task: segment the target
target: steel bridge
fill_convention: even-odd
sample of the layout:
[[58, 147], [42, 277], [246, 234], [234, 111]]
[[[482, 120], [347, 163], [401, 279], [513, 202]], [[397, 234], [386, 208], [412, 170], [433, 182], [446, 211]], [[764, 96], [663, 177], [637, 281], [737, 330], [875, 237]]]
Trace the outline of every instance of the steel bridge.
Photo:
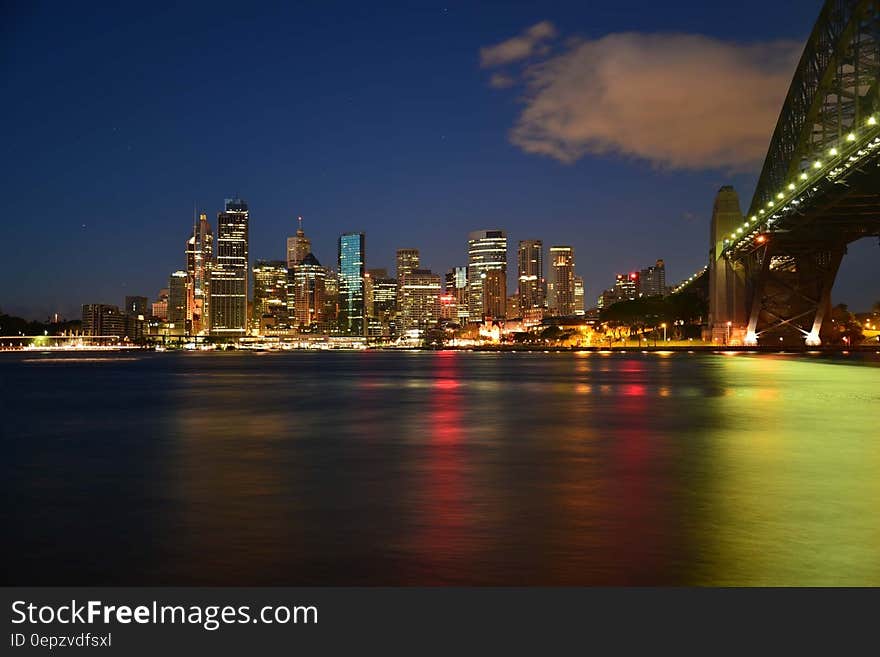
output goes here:
[[776, 126], [748, 213], [743, 216], [735, 190], [723, 187], [716, 199], [712, 219], [709, 267], [709, 330], [715, 341], [731, 340], [746, 344], [821, 344], [824, 319], [829, 315], [831, 289], [848, 244], [863, 237], [880, 237], [880, 40], [880, 0], [827, 0], [806, 44]]

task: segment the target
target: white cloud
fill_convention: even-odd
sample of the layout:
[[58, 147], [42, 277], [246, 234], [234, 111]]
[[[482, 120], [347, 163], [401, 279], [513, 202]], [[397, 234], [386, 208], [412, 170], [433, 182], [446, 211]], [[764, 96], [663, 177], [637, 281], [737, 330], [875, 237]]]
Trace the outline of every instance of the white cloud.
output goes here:
[[500, 89], [508, 88], [515, 85], [517, 82], [516, 78], [503, 73], [495, 73], [491, 75], [489, 82], [490, 87]]
[[802, 46], [786, 41], [744, 45], [697, 35], [620, 33], [593, 40], [572, 41], [565, 51], [528, 66], [523, 72], [524, 108], [510, 134], [511, 141], [526, 152], [547, 155], [568, 164], [587, 154], [613, 153], [643, 159], [662, 167], [689, 169], [718, 168], [732, 170], [752, 170], [763, 160]]
[[544, 42], [556, 36], [556, 29], [550, 21], [543, 21], [530, 27], [520, 35], [492, 46], [481, 48], [480, 53], [482, 68], [491, 68], [508, 64], [526, 59], [537, 54], [546, 54], [548, 48]]

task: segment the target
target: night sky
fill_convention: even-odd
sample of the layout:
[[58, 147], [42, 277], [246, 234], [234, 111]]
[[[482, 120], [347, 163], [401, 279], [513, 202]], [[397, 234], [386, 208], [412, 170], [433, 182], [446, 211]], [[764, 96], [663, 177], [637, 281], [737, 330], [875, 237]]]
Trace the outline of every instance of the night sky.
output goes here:
[[[95, 3], [4, 3], [1, 40], [4, 202], [1, 310], [40, 319], [55, 310], [76, 318], [82, 302], [122, 303], [125, 295], [155, 296], [172, 271], [183, 268], [194, 203], [215, 223], [224, 198], [239, 194], [251, 209], [251, 258], [283, 259], [285, 239], [300, 214], [319, 261], [335, 266], [336, 237], [343, 231], [366, 231], [367, 267], [392, 267], [396, 247], [420, 247], [423, 265], [440, 273], [466, 262], [466, 237], [471, 229], [507, 229], [512, 253], [519, 238], [574, 245], [578, 273], [585, 278], [589, 306], [618, 273], [665, 259], [670, 284], [705, 264], [712, 201], [719, 186], [733, 183], [746, 210], [796, 60], [822, 4], [820, 0], [741, 0], [737, 2], [591, 2], [556, 3], [219, 3], [186, 6], [140, 3], [100, 7]], [[865, 240], [851, 246], [835, 287], [835, 300], [863, 310], [879, 297], [876, 241]]]

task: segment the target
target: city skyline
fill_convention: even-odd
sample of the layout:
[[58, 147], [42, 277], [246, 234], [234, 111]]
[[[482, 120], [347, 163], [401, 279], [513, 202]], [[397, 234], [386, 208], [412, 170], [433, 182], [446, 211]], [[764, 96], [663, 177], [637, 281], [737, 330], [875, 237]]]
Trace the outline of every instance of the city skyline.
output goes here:
[[[540, 224], [544, 243], [570, 244], [580, 256], [587, 300], [595, 299], [614, 272], [635, 270], [665, 255], [670, 282], [683, 279], [704, 265], [712, 204], [717, 188], [731, 183], [747, 205], [761, 162], [734, 167], [680, 166], [617, 153], [585, 153], [571, 163], [525, 150], [509, 139], [522, 110], [519, 87], [504, 87], [515, 70], [498, 66], [497, 45], [519, 38], [531, 26], [552, 23], [557, 36], [543, 45], [559, 52], [566, 37], [597, 38], [629, 31], [683, 32], [731, 42], [762, 44], [791, 41], [800, 49], [820, 3], [806, 9], [801, 2], [747, 3], [767, 17], [760, 26], [744, 19], [749, 8], [670, 6], [662, 10], [644, 1], [624, 15], [598, 14], [571, 2], [548, 9], [512, 3], [502, 16], [480, 7], [417, 8], [396, 13], [389, 25], [360, 12], [328, 31], [319, 8], [294, 16], [288, 8], [254, 18], [236, 11], [184, 9], [170, 17], [161, 10], [136, 17], [122, 9], [105, 12], [61, 9], [47, 17], [38, 6], [13, 13], [7, 48], [17, 66], [8, 80], [18, 103], [2, 109], [12, 127], [7, 146], [15, 154], [4, 182], [9, 212], [20, 219], [8, 227], [12, 242], [46, 244], [38, 253], [12, 253], [1, 265], [3, 277], [22, 281], [0, 299], [4, 310], [26, 316], [75, 315], [81, 303], [152, 292], [154, 275], [180, 269], [175, 246], [195, 200], [213, 218], [222, 198], [238, 194], [249, 199], [255, 223], [250, 250], [267, 259], [284, 259], [276, 236], [292, 232], [297, 216], [305, 217], [319, 262], [334, 263], [336, 235], [350, 229], [370, 233], [370, 266], [392, 269], [397, 245], [420, 245], [424, 266], [438, 272], [460, 258], [460, 237], [481, 226], [501, 226], [516, 240], [532, 238], [531, 225]], [[874, 299], [876, 244], [866, 240], [853, 244], [841, 268], [834, 298], [855, 308], [869, 307]], [[52, 88], [78, 89], [95, 75], [115, 80], [111, 95], [58, 109]], [[239, 21], [264, 38], [252, 48], [216, 46]], [[39, 50], [48, 39], [66, 48], [68, 63], [47, 62]], [[414, 56], [405, 62], [380, 43], [397, 43], [405, 31]], [[786, 64], [778, 73], [780, 99], [790, 81], [794, 66]], [[157, 36], [173, 70], [152, 59]], [[285, 36], [291, 25], [305, 27], [294, 49]], [[229, 103], [216, 102], [230, 84], [242, 87]], [[150, 48], [120, 48], [122, 34], [127, 42], [151, 44]], [[362, 72], [345, 73], [355, 52]], [[196, 57], [186, 45], [195, 41], [205, 46]], [[772, 125], [767, 126], [758, 149], [766, 148]], [[515, 288], [512, 267], [508, 269], [508, 290]], [[679, 137], [685, 145], [695, 138], [690, 132]], [[376, 82], [365, 87], [362, 73]], [[118, 56], [99, 57], [107, 48]], [[90, 33], [87, 43], [74, 35]]]

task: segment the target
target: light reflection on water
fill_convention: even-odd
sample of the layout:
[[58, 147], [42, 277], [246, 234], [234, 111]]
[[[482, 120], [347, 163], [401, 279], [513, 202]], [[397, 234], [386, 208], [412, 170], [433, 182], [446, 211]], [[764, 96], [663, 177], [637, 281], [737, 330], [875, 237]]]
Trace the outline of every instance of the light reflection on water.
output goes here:
[[490, 354], [461, 352], [270, 354], [260, 358], [240, 353], [145, 354], [136, 358], [103, 357], [101, 367], [56, 357], [39, 365], [11, 355], [0, 360], [6, 458], [2, 474], [13, 553], [19, 556], [12, 583], [129, 584], [657, 584], [880, 585], [880, 475], [880, 362], [875, 354], [833, 360], [816, 357], [631, 353], [623, 354]]

